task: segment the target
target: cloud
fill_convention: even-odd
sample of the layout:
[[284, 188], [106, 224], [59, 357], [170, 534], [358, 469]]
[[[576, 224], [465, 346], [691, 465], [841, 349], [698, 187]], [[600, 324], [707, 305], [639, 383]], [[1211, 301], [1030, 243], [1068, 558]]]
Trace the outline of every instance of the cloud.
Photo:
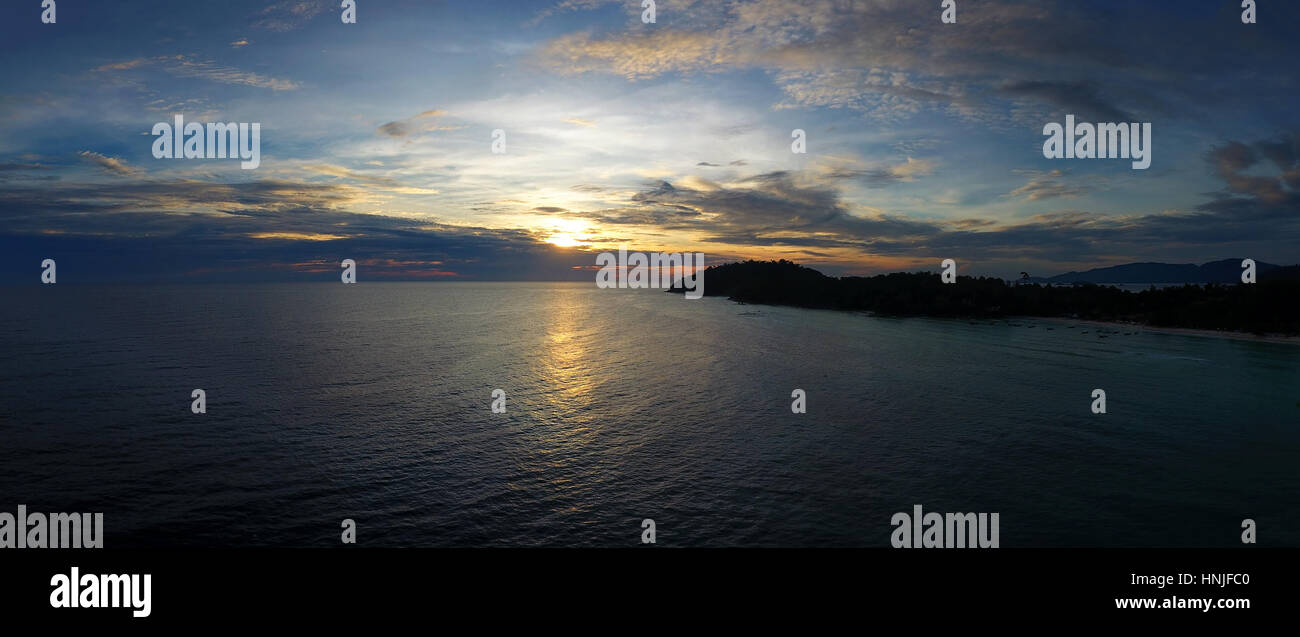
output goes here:
[[416, 132], [423, 132], [439, 130], [454, 130], [461, 127], [455, 126], [438, 126], [433, 124], [421, 125], [417, 120], [428, 118], [436, 118], [445, 116], [447, 112], [437, 109], [431, 109], [403, 120], [392, 121], [379, 126], [378, 130], [381, 134], [396, 138], [406, 137]]
[[288, 0], [271, 4], [258, 12], [251, 22], [252, 27], [278, 32], [286, 32], [299, 28], [316, 16], [328, 10], [337, 3], [306, 0]]
[[[1054, 211], [1011, 222], [991, 219], [919, 219], [878, 211], [854, 213], [834, 185], [842, 176], [811, 169], [801, 173], [777, 171], [723, 184], [701, 180], [658, 181], [633, 194], [628, 206], [574, 213], [598, 224], [644, 226], [685, 233], [732, 250], [787, 247], [812, 257], [811, 249], [834, 252], [842, 263], [870, 261], [878, 258], [913, 259], [935, 255], [960, 255], [969, 261], [1014, 263], [1023, 261], [1067, 263], [1113, 261], [1116, 255], [1142, 255], [1144, 259], [1185, 258], [1174, 255], [1193, 254], [1192, 260], [1241, 251], [1275, 250], [1280, 236], [1300, 240], [1300, 203], [1294, 193], [1284, 202], [1272, 199], [1272, 190], [1255, 191], [1248, 197], [1233, 191], [1191, 211], [1170, 210], [1152, 214], [1104, 214], [1074, 210]], [[1063, 183], [1064, 172], [1037, 173], [1014, 195], [1038, 200], [1077, 195], [1082, 190]], [[1237, 159], [1229, 164], [1238, 167], [1254, 165]], [[1241, 148], [1233, 145], [1230, 153], [1215, 153], [1235, 156]]]
[[551, 16], [567, 12], [594, 9], [618, 2], [621, 0], [564, 0], [549, 7], [539, 10], [532, 19], [525, 23], [530, 26], [534, 26]]
[[154, 60], [141, 58], [103, 65], [92, 70], [97, 72], [116, 71], [128, 70], [140, 67], [154, 62]]
[[409, 194], [430, 195], [439, 193], [437, 189], [420, 188], [406, 185], [405, 183], [393, 178], [371, 175], [352, 170], [345, 167], [332, 164], [317, 163], [304, 165], [304, 168], [317, 174], [339, 178], [366, 185], [376, 189], [387, 191], [399, 194]]
[[223, 66], [209, 61], [194, 60], [185, 56], [173, 56], [163, 69], [176, 76], [199, 78], [227, 84], [244, 85], [281, 91], [298, 89], [299, 85], [293, 81], [264, 76], [256, 73], [243, 71], [232, 67]]
[[351, 186], [270, 179], [234, 184], [221, 184], [192, 180], [170, 180], [76, 184], [54, 189], [24, 187], [0, 189], [0, 277], [12, 280], [7, 273], [36, 254], [56, 254], [90, 268], [83, 280], [129, 281], [142, 280], [335, 280], [341, 258], [355, 258], [369, 279], [419, 279], [452, 277], [478, 279], [552, 279], [569, 275], [575, 265], [594, 262], [594, 255], [572, 250], [557, 250], [532, 231], [483, 227], [352, 212], [347, 209], [364, 194]]
[[904, 163], [893, 165], [879, 165], [871, 167], [862, 167], [862, 161], [847, 157], [826, 157], [811, 169], [820, 178], [833, 181], [859, 180], [872, 188], [884, 188], [898, 183], [911, 182], [919, 178], [933, 174], [935, 167], [934, 161], [908, 157]]
[[1059, 169], [1046, 172], [1029, 171], [1032, 176], [1028, 183], [1011, 191], [1007, 196], [1014, 198], [1023, 198], [1032, 201], [1064, 197], [1077, 197], [1089, 191], [1084, 187], [1076, 184], [1067, 184], [1062, 179], [1066, 174]]
[[127, 165], [125, 161], [118, 158], [110, 157], [92, 151], [84, 150], [77, 154], [87, 161], [98, 166], [108, 172], [115, 175], [127, 177], [136, 175], [139, 170]]
[[317, 233], [289, 232], [255, 232], [245, 235], [252, 239], [271, 240], [308, 241], [331, 241], [346, 238], [345, 235]]
[[600, 40], [583, 33], [565, 35], [546, 44], [541, 51], [542, 61], [554, 70], [570, 73], [583, 73], [597, 71], [609, 71], [633, 80], [647, 78], [669, 72], [682, 71], [706, 71], [727, 63], [737, 61], [726, 56], [722, 48], [724, 41], [710, 33], [678, 31], [652, 31], [648, 33], [626, 35], [618, 39]]
[[[1290, 134], [1273, 139], [1268, 139], [1249, 144], [1238, 141], [1232, 141], [1212, 149], [1207, 154], [1207, 159], [1226, 183], [1227, 193], [1221, 195], [1211, 205], [1228, 206], [1234, 197], [1245, 196], [1246, 200], [1269, 206], [1294, 206], [1292, 212], [1300, 212], [1300, 154], [1297, 150], [1296, 135]], [[1250, 170], [1256, 169], [1265, 160], [1271, 162], [1274, 174], [1245, 174]]]
[[407, 136], [410, 132], [409, 124], [405, 121], [393, 121], [382, 125], [377, 129], [382, 134], [397, 138], [403, 137]]
[[[1289, 244], [1300, 234], [1300, 210], [1294, 192], [1278, 200], [1275, 189], [1233, 183], [1231, 178], [1269, 166], [1279, 169], [1273, 181], [1280, 184], [1296, 159], [1283, 138], [1250, 143], [1229, 142], [1207, 154], [1207, 159], [1224, 171], [1226, 190], [1196, 210], [1126, 215], [1059, 210], [1012, 222], [983, 219], [917, 219], [847, 203], [837, 185], [844, 182], [814, 167], [801, 171], [774, 171], [722, 181], [691, 176], [647, 183], [618, 206], [588, 210], [536, 205], [531, 213], [590, 221], [593, 238], [620, 238], [611, 228], [626, 228], [691, 237], [722, 255], [760, 248], [792, 258], [844, 264], [871, 262], [911, 263], [934, 255], [956, 255], [969, 262], [1068, 263], [1115, 259], [1114, 255], [1140, 255], [1154, 259], [1181, 251], [1256, 254], [1258, 246]], [[378, 277], [419, 278], [451, 273], [488, 278], [551, 277], [575, 264], [553, 260], [541, 245], [543, 232], [525, 228], [468, 228], [409, 218], [355, 213], [376, 189], [399, 187], [400, 182], [329, 163], [305, 164], [305, 170], [346, 181], [335, 183], [273, 179], [227, 184], [188, 179], [142, 180], [0, 190], [0, 235], [100, 241], [98, 255], [123, 250], [161, 250], [202, 276], [227, 277], [253, 272], [317, 276], [340, 257], [385, 259]], [[1055, 171], [1035, 174], [1016, 196], [1032, 198], [1066, 175]], [[914, 161], [862, 170], [889, 170], [896, 180], [928, 173], [934, 168]], [[79, 156], [109, 171], [132, 170], [113, 158], [84, 150]], [[132, 242], [151, 236], [152, 249]]]
[[198, 60], [188, 55], [172, 55], [149, 58], [140, 58], [96, 67], [92, 70], [99, 73], [131, 70], [149, 66], [155, 66], [170, 74], [180, 77], [203, 79], [226, 84], [251, 86], [258, 88], [266, 88], [277, 91], [296, 90], [301, 86], [295, 81], [265, 76], [257, 73], [250, 72], [204, 60]]
[[[1246, 68], [1271, 68], [1289, 49], [1286, 33], [1226, 34], [1203, 15], [1156, 6], [1129, 6], [1124, 14], [1091, 10], [1077, 3], [1059, 0], [982, 0], [978, 9], [962, 14], [960, 28], [940, 28], [935, 8], [924, 2], [811, 0], [753, 0], [687, 3], [651, 29], [636, 23], [621, 31], [567, 33], [538, 48], [538, 60], [549, 69], [566, 74], [613, 73], [635, 81], [670, 74], [710, 74], [763, 70], [786, 96], [778, 108], [824, 107], [866, 112], [882, 118], [902, 118], [930, 108], [1003, 127], [1063, 110], [1116, 122], [1172, 112], [1187, 116], [1205, 116], [1204, 107], [1246, 98], [1204, 78]], [[548, 12], [596, 8], [604, 3], [570, 1]], [[1232, 47], [1206, 48], [1196, 42], [1231, 40]], [[1149, 25], [1164, 25], [1154, 38]], [[1287, 20], [1296, 14], [1289, 6]]]
[[[694, 4], [692, 18], [651, 30], [640, 29], [605, 37], [587, 33], [564, 34], [540, 48], [540, 62], [555, 71], [570, 74], [609, 72], [637, 81], [670, 73], [715, 73], [741, 71], [754, 68], [766, 70], [787, 97], [777, 108], [815, 106], [870, 111], [880, 116], [913, 114], [923, 108], [956, 107], [969, 113], [977, 109], [968, 88], [950, 78], [962, 75], [956, 69], [934, 64], [930, 54], [963, 47], [952, 31], [936, 36], [920, 36], [916, 29], [900, 35], [879, 25], [912, 23], [931, 12], [872, 2], [850, 3], [816, 0], [798, 5], [770, 0], [742, 3]], [[953, 55], [954, 59], [965, 60], [967, 56]]]
[[629, 206], [583, 213], [594, 221], [611, 224], [655, 225], [665, 230], [683, 231], [702, 236], [706, 241], [744, 245], [783, 245], [865, 247], [876, 235], [903, 236], [932, 234], [938, 230], [935, 225], [890, 215], [859, 216], [850, 214], [834, 188], [810, 181], [805, 176], [778, 170], [724, 184], [697, 179], [673, 183], [663, 180], [633, 195]]
[[0, 181], [11, 182], [45, 182], [58, 181], [62, 178], [56, 174], [51, 174], [52, 167], [40, 163], [14, 162], [6, 162], [0, 161]]

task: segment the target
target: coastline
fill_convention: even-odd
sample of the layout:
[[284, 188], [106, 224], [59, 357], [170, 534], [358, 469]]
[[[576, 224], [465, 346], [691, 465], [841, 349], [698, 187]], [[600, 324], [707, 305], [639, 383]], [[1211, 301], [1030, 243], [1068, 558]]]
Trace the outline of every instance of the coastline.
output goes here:
[[1101, 328], [1112, 328], [1116, 330], [1138, 330], [1176, 335], [1258, 342], [1278, 343], [1300, 346], [1300, 335], [1271, 334], [1259, 335], [1246, 332], [1192, 328], [1153, 326], [1145, 323], [1088, 319], [1077, 319], [1055, 316], [1009, 315], [995, 318], [991, 317], [945, 317], [921, 314], [913, 315], [894, 315], [878, 313], [868, 310], [849, 310], [792, 305], [740, 301], [736, 299], [719, 295], [731, 303], [739, 305], [751, 305], [779, 307], [836, 312], [848, 312], [869, 317], [926, 318], [987, 322], [1036, 321], [1053, 323], [1063, 325], [1086, 325]]
[[1193, 336], [1246, 341], [1278, 343], [1300, 345], [1300, 336], [1292, 336], [1277, 334], [1257, 335], [1243, 332], [1190, 328], [1152, 326], [1147, 324], [1131, 322], [1060, 318], [1061, 317], [1042, 317], [1025, 316], [1016, 318], [1023, 320], [1031, 320], [1051, 321], [1066, 324], [1092, 325], [1098, 327], [1120, 328], [1155, 332], [1186, 336]]
[[[1152, 326], [1144, 323], [1087, 319], [1076, 319], [1052, 316], [1012, 315], [997, 318], [983, 317], [940, 317], [917, 315], [919, 317], [984, 322], [993, 322], [1034, 321], [1062, 325], [1092, 326], [1099, 328], [1111, 328], [1117, 331], [1147, 331], [1175, 335], [1257, 342], [1280, 343], [1300, 346], [1300, 335], [1269, 334], [1259, 335], [1244, 332], [1191, 328]], [[867, 311], [853, 311], [867, 317], [890, 316]], [[788, 306], [803, 309], [822, 309], [820, 308], [804, 308], [800, 306]]]

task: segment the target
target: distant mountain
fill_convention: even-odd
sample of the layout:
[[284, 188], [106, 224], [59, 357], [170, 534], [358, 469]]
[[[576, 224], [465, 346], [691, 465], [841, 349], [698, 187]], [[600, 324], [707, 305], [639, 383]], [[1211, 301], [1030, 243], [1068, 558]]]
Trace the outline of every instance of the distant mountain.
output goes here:
[[[1217, 283], [1239, 283], [1241, 279], [1241, 264], [1242, 258], [1210, 262], [1202, 265], [1188, 264], [1171, 264], [1150, 262], [1129, 264], [1093, 269], [1083, 272], [1073, 272], [1045, 278], [1030, 278], [1031, 282], [1058, 284], [1084, 283], [1105, 284], [1194, 284]], [[1257, 261], [1256, 270], [1258, 275], [1262, 275], [1280, 266]]]

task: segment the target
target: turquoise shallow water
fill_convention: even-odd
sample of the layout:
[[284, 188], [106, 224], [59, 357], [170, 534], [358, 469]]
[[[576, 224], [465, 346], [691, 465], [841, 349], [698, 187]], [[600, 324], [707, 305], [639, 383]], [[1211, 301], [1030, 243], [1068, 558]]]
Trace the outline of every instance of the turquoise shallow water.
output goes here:
[[[357, 520], [359, 544], [374, 546], [629, 546], [640, 543], [642, 518], [654, 518], [660, 546], [889, 546], [890, 516], [920, 503], [929, 512], [999, 512], [1001, 546], [1239, 546], [1241, 519], [1257, 520], [1261, 545], [1300, 546], [1296, 460], [1300, 455], [1300, 346], [1165, 334], [1128, 328], [1099, 339], [1096, 326], [1033, 320], [1002, 322], [874, 318], [855, 314], [736, 304], [717, 298], [690, 300], [656, 291], [596, 289], [592, 284], [363, 283], [356, 285], [29, 286], [0, 289], [0, 439], [0, 510], [104, 511], [107, 546], [333, 546], [343, 518]], [[792, 415], [790, 393], [796, 387], [808, 392], [808, 413]], [[208, 414], [189, 413], [193, 388], [206, 390]], [[1091, 414], [1092, 389], [1106, 390], [1109, 414]], [[507, 414], [490, 412], [492, 389], [507, 391]]]

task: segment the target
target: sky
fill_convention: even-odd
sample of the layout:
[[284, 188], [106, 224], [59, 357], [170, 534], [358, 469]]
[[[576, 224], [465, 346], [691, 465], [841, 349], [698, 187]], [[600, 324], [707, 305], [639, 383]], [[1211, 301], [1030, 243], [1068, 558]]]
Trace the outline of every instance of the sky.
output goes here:
[[[1136, 261], [1198, 263], [1227, 258], [1294, 264], [1300, 240], [1299, 88], [1296, 83], [1300, 3], [1260, 0], [1255, 24], [1242, 24], [1239, 1], [956, 0], [956, 24], [942, 23], [940, 0], [659, 0], [649, 24], [640, 0], [433, 1], [356, 0], [356, 23], [343, 24], [340, 0], [243, 1], [57, 0], [55, 24], [41, 22], [41, 0], [7, 0], [0, 19], [0, 282], [37, 283], [43, 258], [57, 259], [59, 282], [338, 280], [342, 258], [358, 262], [358, 280], [590, 280], [599, 251], [703, 252], [709, 264], [745, 259], [788, 259], [837, 276], [934, 269], [951, 257], [964, 275], [1040, 276]], [[1136, 171], [1126, 159], [1046, 159], [1044, 126], [1071, 114], [1080, 122], [1151, 123], [1151, 168]], [[246, 171], [237, 159], [158, 159], [153, 128], [179, 114], [188, 122], [260, 124], [260, 165]], [[792, 152], [794, 130], [803, 131], [806, 153]]]

